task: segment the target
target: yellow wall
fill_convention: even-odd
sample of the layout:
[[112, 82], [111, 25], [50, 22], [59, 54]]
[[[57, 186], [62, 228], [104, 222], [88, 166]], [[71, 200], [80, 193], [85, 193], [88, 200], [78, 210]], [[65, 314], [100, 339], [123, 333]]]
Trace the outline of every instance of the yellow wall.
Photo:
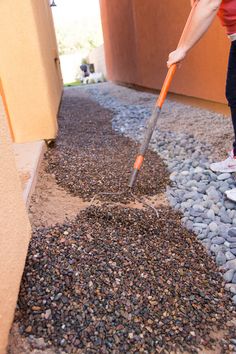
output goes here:
[[7, 117], [4, 110], [1, 95], [0, 97], [0, 167], [1, 165], [0, 174], [0, 239], [0, 354], [6, 353], [5, 352], [9, 332], [13, 318], [21, 279], [25, 261], [31, 231], [29, 222], [22, 196], [22, 191], [16, 167], [9, 131], [7, 124]]
[[34, 140], [55, 138], [57, 131], [57, 122], [56, 118], [61, 96], [62, 88], [62, 81], [58, 58], [57, 47], [51, 11], [48, 0], [16, 0], [12, 1], [4, 0], [0, 0], [0, 21], [1, 25], [0, 38], [0, 74], [2, 81], [8, 107], [15, 142], [25, 142]]

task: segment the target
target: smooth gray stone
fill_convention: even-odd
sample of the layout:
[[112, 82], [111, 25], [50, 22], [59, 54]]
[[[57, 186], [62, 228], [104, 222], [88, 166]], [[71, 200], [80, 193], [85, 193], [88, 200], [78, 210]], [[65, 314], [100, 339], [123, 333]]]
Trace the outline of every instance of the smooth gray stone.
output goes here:
[[194, 211], [200, 212], [204, 212], [205, 210], [205, 209], [202, 205], [198, 204], [194, 204], [192, 208]]
[[203, 241], [202, 242], [203, 246], [208, 250], [210, 249], [211, 245], [211, 244], [210, 240], [206, 239]]
[[198, 235], [197, 238], [198, 240], [202, 240], [206, 238], [206, 235], [202, 233]]
[[228, 186], [224, 185], [222, 186], [220, 186], [219, 190], [221, 193], [225, 193], [226, 191], [230, 189], [231, 188], [227, 185]]
[[197, 228], [207, 228], [208, 225], [204, 223], [194, 223], [193, 226]]
[[209, 225], [209, 227], [210, 231], [214, 232], [218, 231], [218, 227], [217, 223], [213, 222], [212, 221]]
[[207, 214], [207, 218], [211, 219], [212, 220], [216, 219], [215, 218], [215, 214], [213, 210], [211, 209], [209, 210], [208, 210]]
[[186, 183], [186, 187], [191, 187], [196, 186], [197, 182], [195, 180], [191, 180]]
[[195, 159], [192, 163], [192, 165], [194, 168], [198, 166], [199, 164], [200, 163], [196, 160]]
[[202, 178], [202, 175], [200, 174], [194, 174], [193, 179], [194, 177], [195, 181], [200, 182]]
[[199, 183], [197, 187], [198, 188], [198, 192], [201, 193], [205, 193], [208, 186], [208, 185], [203, 183], [201, 184]]
[[229, 261], [235, 259], [235, 256], [229, 251], [228, 250], [225, 254], [227, 261]]
[[189, 175], [189, 171], [185, 170], [181, 172], [180, 175], [183, 176], [188, 176]]
[[236, 207], [235, 203], [228, 200], [225, 200], [224, 204], [226, 208], [226, 209], [235, 210], [236, 208]]
[[222, 183], [218, 181], [210, 181], [210, 185], [209, 183], [210, 187], [211, 187], [215, 189], [216, 191], [222, 184]]
[[236, 339], [232, 339], [234, 338], [230, 339], [230, 342], [234, 345], [236, 345]]
[[213, 221], [210, 219], [206, 218], [202, 220], [204, 220], [204, 223], [208, 224], [208, 225]]
[[230, 248], [230, 243], [227, 241], [225, 241], [224, 244], [227, 248]]
[[187, 202], [183, 202], [182, 204], [181, 202], [181, 208], [183, 209], [187, 209], [191, 208], [192, 204], [192, 203]]
[[236, 284], [236, 274], [234, 272], [234, 274], [231, 281], [233, 284]]
[[232, 269], [236, 270], [236, 259], [232, 260], [231, 260], [226, 263], [226, 268], [228, 269]]
[[220, 210], [218, 206], [214, 204], [211, 206], [211, 208], [214, 212], [215, 214], [219, 214], [219, 210]]
[[214, 245], [215, 244], [219, 245], [224, 243], [225, 241], [226, 240], [222, 237], [214, 237], [214, 239], [213, 237], [211, 241]]
[[[195, 218], [195, 223], [202, 223], [203, 219], [202, 217], [199, 217]], [[205, 220], [204, 219], [204, 221], [205, 221]]]
[[196, 167], [198, 168], [195, 168], [194, 172], [198, 174], [199, 172], [200, 174], [203, 173], [204, 170], [200, 167]]
[[234, 248], [230, 249], [230, 250], [232, 254], [236, 255], [236, 248]]
[[224, 223], [231, 223], [231, 219], [227, 213], [225, 212], [220, 215], [220, 220]]
[[221, 266], [226, 263], [227, 259], [226, 261], [226, 257], [225, 254], [221, 251], [219, 251], [216, 257], [216, 264], [219, 266]]
[[232, 281], [235, 271], [234, 269], [231, 269], [227, 271], [223, 276], [224, 280], [229, 283], [230, 282]]
[[194, 217], [200, 217], [201, 216], [201, 212], [196, 211], [192, 209], [190, 211], [190, 215]]
[[219, 226], [219, 230], [220, 236], [224, 237], [225, 238], [226, 238], [228, 233], [229, 227], [225, 224], [220, 224]]
[[228, 236], [232, 237], [236, 237], [236, 228], [233, 228], [228, 231]]
[[215, 254], [219, 254], [217, 253], [221, 250], [221, 246], [220, 245], [212, 244], [211, 243], [210, 250], [211, 252]]
[[185, 223], [187, 224], [185, 225], [187, 229], [192, 230], [193, 226], [193, 222], [189, 220]]
[[236, 237], [234, 237], [226, 236], [226, 240], [229, 242], [234, 243], [236, 243]]
[[215, 232], [208, 232], [208, 238], [211, 239], [217, 236], [217, 233]]
[[212, 173], [213, 174], [209, 174], [212, 181], [216, 181], [217, 179], [217, 175], [216, 175]]
[[229, 173], [223, 173], [219, 175], [218, 175], [217, 179], [221, 181], [229, 179], [231, 176], [231, 174]]
[[229, 291], [234, 294], [236, 294], [236, 284], [228, 283], [225, 285], [225, 289]]
[[230, 246], [228, 247], [232, 248], [236, 248], [236, 243], [230, 243]]
[[206, 190], [206, 192], [208, 196], [208, 198], [212, 200], [216, 203], [220, 201], [221, 200], [221, 196], [220, 195], [212, 185], [211, 187]]
[[227, 182], [231, 185], [235, 186], [236, 181], [232, 178], [232, 177], [228, 179]]

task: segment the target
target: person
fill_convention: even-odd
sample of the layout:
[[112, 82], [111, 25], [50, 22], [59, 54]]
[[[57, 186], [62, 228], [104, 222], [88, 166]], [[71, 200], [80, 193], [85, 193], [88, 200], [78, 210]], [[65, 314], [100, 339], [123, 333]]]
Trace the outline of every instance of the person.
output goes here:
[[[229, 56], [226, 86], [226, 97], [230, 108], [235, 139], [233, 143], [233, 147], [229, 155], [225, 160], [211, 164], [210, 167], [213, 172], [229, 173], [236, 172], [236, 0], [191, 0], [191, 6], [196, 5], [189, 26], [188, 31], [181, 42], [177, 49], [169, 54], [167, 65], [169, 67], [173, 64], [181, 63], [194, 45], [199, 41], [209, 28], [217, 14], [221, 21], [222, 25], [226, 28], [228, 37], [231, 41], [231, 46]], [[236, 202], [236, 188], [235, 188], [225, 192], [228, 198]]]

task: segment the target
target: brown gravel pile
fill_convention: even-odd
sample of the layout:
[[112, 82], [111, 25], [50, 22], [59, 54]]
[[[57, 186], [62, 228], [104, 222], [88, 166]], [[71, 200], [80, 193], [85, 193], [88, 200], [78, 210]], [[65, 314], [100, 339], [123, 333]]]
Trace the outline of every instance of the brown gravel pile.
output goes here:
[[[48, 165], [47, 172], [54, 174], [59, 185], [74, 195], [82, 197], [86, 201], [90, 200], [95, 194], [105, 192], [117, 192], [126, 188], [138, 149], [138, 145], [129, 139], [119, 135], [113, 131], [111, 122], [112, 116], [112, 112], [101, 107], [81, 94], [79, 97], [67, 95], [63, 100], [59, 120], [60, 128], [60, 132], [55, 148], [50, 150], [47, 155]], [[164, 191], [168, 180], [168, 173], [162, 160], [153, 152], [149, 150], [135, 190], [136, 195], [148, 196], [155, 195]], [[116, 197], [112, 196], [98, 197], [98, 199], [117, 201], [125, 203], [133, 199], [129, 193]]]
[[[197, 347], [215, 346], [215, 342], [209, 334], [213, 331], [227, 329], [227, 323], [233, 315], [228, 296], [224, 292], [221, 278], [215, 265], [193, 234], [182, 228], [179, 215], [169, 209], [160, 210], [158, 219], [153, 212], [105, 205], [101, 207], [91, 207], [81, 212], [75, 220], [64, 224], [49, 228], [40, 228], [35, 231], [31, 242], [19, 298], [19, 307], [15, 319], [19, 321], [21, 333], [43, 338], [47, 343], [63, 349], [68, 353], [169, 353], [178, 349], [197, 354]], [[228, 353], [226, 343], [222, 352]]]

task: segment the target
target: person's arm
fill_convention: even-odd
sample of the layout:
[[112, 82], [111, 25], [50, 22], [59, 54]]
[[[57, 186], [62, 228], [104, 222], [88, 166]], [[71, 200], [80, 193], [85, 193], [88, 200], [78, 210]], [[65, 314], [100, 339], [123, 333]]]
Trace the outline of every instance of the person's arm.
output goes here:
[[169, 58], [167, 64], [168, 68], [173, 64], [181, 62], [186, 56], [188, 52], [202, 37], [205, 34], [212, 23], [216, 15], [221, 4], [222, 0], [198, 0], [198, 3], [193, 14], [188, 30], [186, 34], [176, 50], [169, 54]]
[[196, 2], [199, 0], [190, 0], [190, 4], [192, 8], [193, 7], [195, 3]]

